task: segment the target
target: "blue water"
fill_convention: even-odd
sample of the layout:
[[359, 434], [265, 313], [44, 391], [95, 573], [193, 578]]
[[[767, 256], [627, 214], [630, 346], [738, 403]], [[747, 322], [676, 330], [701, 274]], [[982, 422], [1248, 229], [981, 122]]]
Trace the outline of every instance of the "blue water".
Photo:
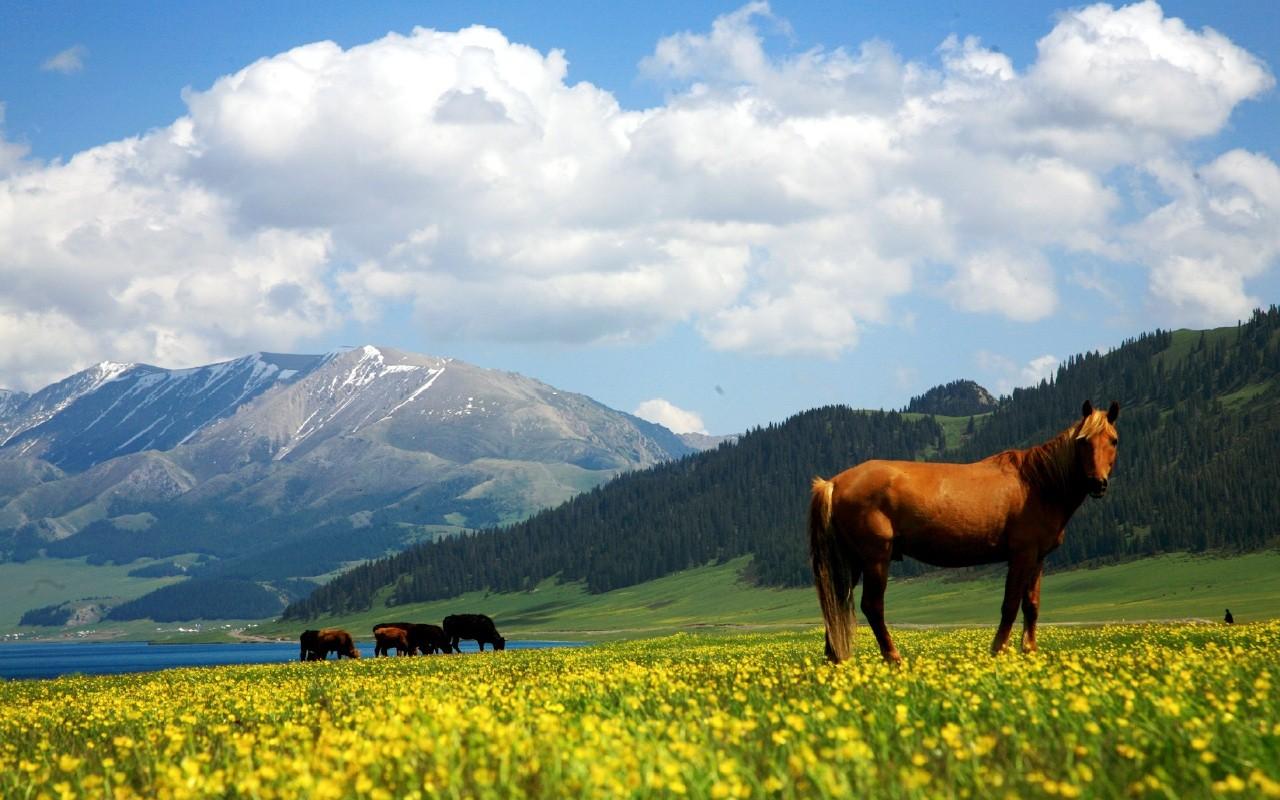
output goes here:
[[[154, 671], [168, 668], [238, 664], [259, 664], [298, 661], [300, 648], [297, 643], [254, 643], [153, 645], [137, 642], [78, 642], [74, 643], [0, 643], [0, 678], [50, 678], [68, 674], [113, 674]], [[540, 641], [508, 641], [507, 650], [573, 646], [579, 643]], [[373, 657], [373, 645], [360, 645], [361, 657]], [[476, 652], [476, 643], [463, 641], [463, 655]]]

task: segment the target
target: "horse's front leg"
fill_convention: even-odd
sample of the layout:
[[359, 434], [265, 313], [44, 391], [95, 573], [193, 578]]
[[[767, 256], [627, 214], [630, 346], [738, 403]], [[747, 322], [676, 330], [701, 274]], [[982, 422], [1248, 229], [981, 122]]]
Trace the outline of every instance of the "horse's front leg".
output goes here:
[[1001, 619], [991, 647], [992, 656], [1000, 653], [1008, 642], [1026, 586], [1036, 561], [1024, 557], [1016, 556], [1010, 560], [1001, 612]]
[[1037, 651], [1036, 630], [1040, 600], [1040, 592], [1043, 569], [1043, 560], [1037, 564], [1024, 592], [1022, 602], [1023, 621], [1022, 652], [1028, 653]]

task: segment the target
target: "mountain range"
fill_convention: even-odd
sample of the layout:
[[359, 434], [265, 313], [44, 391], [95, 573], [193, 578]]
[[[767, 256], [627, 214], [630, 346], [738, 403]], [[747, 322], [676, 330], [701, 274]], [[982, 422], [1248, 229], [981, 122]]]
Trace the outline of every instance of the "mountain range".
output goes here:
[[413, 541], [521, 519], [625, 472], [686, 455], [697, 449], [665, 428], [518, 374], [486, 369], [457, 360], [364, 346], [321, 355], [259, 354], [186, 370], [105, 361], [31, 394], [0, 391], [0, 560], [85, 556], [91, 563], [198, 554], [197, 572], [225, 576], [256, 572], [263, 563], [272, 564], [272, 579], [315, 576]]
[[[381, 607], [445, 599], [476, 591], [525, 592], [550, 579], [579, 583], [590, 592], [607, 592], [705, 565], [749, 556], [742, 580], [762, 586], [802, 586], [812, 584], [805, 524], [810, 482], [871, 458], [975, 461], [1002, 450], [1045, 442], [1079, 418], [1082, 401], [1121, 403], [1119, 457], [1106, 499], [1086, 501], [1069, 524], [1063, 544], [1048, 559], [1050, 571], [1178, 551], [1231, 553], [1274, 547], [1280, 540], [1280, 473], [1274, 468], [1280, 445], [1280, 308], [1273, 306], [1237, 326], [1204, 331], [1155, 331], [1125, 342], [1106, 353], [1090, 352], [1068, 357], [1051, 377], [1032, 387], [1016, 389], [981, 415], [968, 416], [987, 393], [969, 382], [959, 381], [912, 401], [918, 407], [940, 402], [963, 416], [855, 410], [841, 405], [805, 411], [782, 423], [748, 431], [733, 444], [626, 475], [518, 523], [445, 540], [415, 544], [400, 554], [355, 567], [285, 609], [284, 619], [300, 621]], [[910, 559], [893, 563], [895, 575], [917, 575], [930, 568]]]
[[[444, 359], [366, 346], [320, 356], [257, 355], [187, 371], [104, 363], [33, 394], [0, 392], [0, 549], [10, 562], [44, 555], [43, 564], [145, 561], [130, 574], [175, 583], [129, 603], [95, 597], [31, 610], [27, 622], [47, 625], [108, 615], [118, 619], [262, 618], [284, 610], [290, 620], [454, 596], [466, 591], [521, 591], [553, 576], [603, 592], [715, 561], [751, 556], [745, 579], [766, 586], [807, 584], [802, 520], [808, 481], [871, 457], [966, 460], [1048, 439], [1076, 414], [1082, 399], [1121, 401], [1123, 446], [1112, 494], [1081, 509], [1051, 564], [1055, 568], [1175, 551], [1246, 550], [1275, 545], [1280, 475], [1271, 466], [1280, 443], [1280, 310], [1274, 307], [1231, 329], [1147, 333], [1108, 352], [1070, 356], [1050, 379], [995, 401], [972, 381], [957, 381], [913, 398], [908, 413], [821, 408], [723, 441], [702, 438], [703, 453], [670, 431], [530, 379]], [[895, 563], [896, 574], [918, 574], [920, 564]]]

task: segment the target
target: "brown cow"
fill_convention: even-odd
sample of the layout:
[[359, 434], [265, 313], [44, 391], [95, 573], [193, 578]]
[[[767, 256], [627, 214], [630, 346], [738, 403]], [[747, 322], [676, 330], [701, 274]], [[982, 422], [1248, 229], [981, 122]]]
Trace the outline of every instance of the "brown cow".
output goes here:
[[329, 653], [333, 652], [337, 654], [338, 660], [344, 657], [356, 659], [360, 656], [351, 636], [347, 631], [336, 628], [328, 628], [319, 630], [305, 630], [300, 637], [301, 650], [300, 661], [326, 660]]
[[389, 650], [394, 647], [399, 655], [412, 655], [414, 650], [409, 640], [408, 631], [402, 627], [391, 625], [383, 625], [374, 627], [373, 632], [375, 640], [375, 657], [389, 655]]

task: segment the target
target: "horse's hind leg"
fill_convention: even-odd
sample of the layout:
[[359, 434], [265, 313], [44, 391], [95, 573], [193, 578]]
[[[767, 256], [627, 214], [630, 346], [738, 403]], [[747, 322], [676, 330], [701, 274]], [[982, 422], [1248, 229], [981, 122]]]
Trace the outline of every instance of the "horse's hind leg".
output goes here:
[[883, 559], [867, 563], [863, 570], [863, 590], [861, 608], [876, 637], [882, 656], [886, 662], [897, 664], [901, 662], [901, 658], [891, 638], [884, 619], [884, 596], [887, 585], [889, 568], [888, 552]]

